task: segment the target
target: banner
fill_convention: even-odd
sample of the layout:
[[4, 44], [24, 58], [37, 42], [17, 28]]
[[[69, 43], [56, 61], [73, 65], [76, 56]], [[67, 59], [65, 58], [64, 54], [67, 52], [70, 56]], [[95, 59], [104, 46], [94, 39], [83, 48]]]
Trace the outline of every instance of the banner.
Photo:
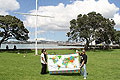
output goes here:
[[65, 73], [79, 72], [79, 68], [80, 70], [79, 65], [80, 67], [79, 60], [78, 53], [73, 53], [71, 54], [48, 54], [48, 69], [50, 73], [50, 74]]

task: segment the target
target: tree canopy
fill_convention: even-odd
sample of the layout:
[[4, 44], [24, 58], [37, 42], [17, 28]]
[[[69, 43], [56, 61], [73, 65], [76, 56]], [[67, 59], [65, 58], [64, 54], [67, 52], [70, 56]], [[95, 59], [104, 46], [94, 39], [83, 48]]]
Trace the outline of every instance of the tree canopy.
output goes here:
[[0, 38], [1, 36], [0, 44], [3, 42], [8, 40], [9, 39], [16, 39], [21, 41], [25, 41], [29, 39], [28, 35], [29, 31], [25, 28], [23, 22], [19, 19], [14, 16], [7, 15], [5, 16], [0, 15]]
[[70, 22], [70, 30], [67, 34], [67, 36], [70, 38], [67, 40], [72, 40], [77, 42], [78, 41], [85, 40], [86, 42], [85, 48], [88, 49], [89, 43], [95, 40], [97, 43], [106, 42], [104, 43], [109, 44], [114, 41], [115, 41], [115, 32], [116, 30], [114, 28], [115, 24], [114, 20], [107, 18], [103, 17], [100, 13], [92, 12], [90, 12], [90, 13], [82, 15], [83, 14], [79, 14], [77, 17], [77, 19], [72, 19]]
[[120, 45], [120, 31], [116, 31], [115, 34], [115, 43]]

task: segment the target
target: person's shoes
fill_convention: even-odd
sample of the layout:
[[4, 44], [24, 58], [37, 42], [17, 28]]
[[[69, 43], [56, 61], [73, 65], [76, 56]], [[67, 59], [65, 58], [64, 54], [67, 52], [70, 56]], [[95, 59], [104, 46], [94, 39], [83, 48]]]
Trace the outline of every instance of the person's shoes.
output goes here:
[[45, 73], [39, 73], [43, 75]]
[[87, 77], [83, 78], [86, 79], [86, 78]]
[[81, 72], [80, 75], [81, 77]]
[[82, 75], [80, 71], [80, 77]]
[[41, 72], [40, 74], [42, 74], [42, 75], [46, 73]]

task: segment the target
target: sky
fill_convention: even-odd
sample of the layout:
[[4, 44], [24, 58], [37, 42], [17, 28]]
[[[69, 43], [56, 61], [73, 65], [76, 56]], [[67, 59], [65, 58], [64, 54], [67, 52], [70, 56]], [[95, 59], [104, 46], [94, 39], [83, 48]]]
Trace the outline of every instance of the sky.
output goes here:
[[[43, 17], [37, 17], [37, 31], [38, 37], [37, 35], [38, 40], [44, 40], [61, 41], [66, 41], [68, 40], [68, 36], [67, 38], [66, 34], [69, 30], [70, 24], [70, 20], [78, 18], [77, 17], [77, 15], [82, 14], [86, 14], [90, 12], [94, 11], [98, 13], [100, 13], [106, 18], [110, 18], [114, 20], [116, 24], [114, 28], [117, 30], [120, 30], [120, 0], [38, 0], [38, 15], [49, 16], [53, 17], [55, 18]], [[26, 13], [35, 14], [36, 12], [35, 10], [36, 6], [36, 0], [0, 0], [0, 15], [10, 15], [15, 16], [24, 22], [25, 27], [29, 30], [29, 37], [30, 37], [29, 41], [34, 41], [35, 39], [35, 21], [36, 17], [34, 16], [24, 16], [26, 15], [15, 14], [15, 12]]]

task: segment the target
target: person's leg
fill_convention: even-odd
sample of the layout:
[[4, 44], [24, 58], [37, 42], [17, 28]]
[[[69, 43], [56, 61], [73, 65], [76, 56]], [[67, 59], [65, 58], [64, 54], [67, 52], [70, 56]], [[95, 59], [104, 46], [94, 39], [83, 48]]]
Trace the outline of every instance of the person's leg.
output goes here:
[[84, 78], [87, 78], [87, 73], [86, 68], [86, 64], [83, 65], [84, 73]]
[[43, 64], [43, 71], [45, 75], [46, 73], [46, 64]]
[[[82, 74], [83, 75], [82, 67], [80, 70], [80, 74]], [[81, 66], [81, 62], [80, 65]]]
[[42, 64], [41, 74], [44, 74], [44, 64]]
[[47, 64], [45, 64], [45, 73], [47, 73]]

